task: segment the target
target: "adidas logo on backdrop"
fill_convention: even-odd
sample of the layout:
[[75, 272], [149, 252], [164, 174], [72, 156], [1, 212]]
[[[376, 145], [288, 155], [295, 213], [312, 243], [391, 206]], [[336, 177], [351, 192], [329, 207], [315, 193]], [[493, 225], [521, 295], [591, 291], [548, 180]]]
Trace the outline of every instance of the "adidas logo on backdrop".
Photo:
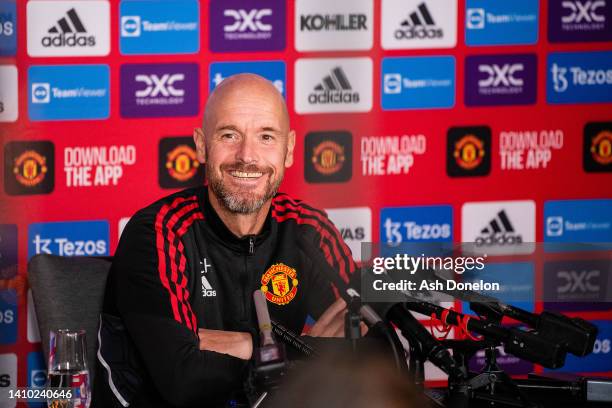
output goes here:
[[93, 47], [97, 44], [94, 35], [88, 35], [87, 31], [82, 21], [74, 8], [70, 8], [65, 15], [56, 22], [48, 31], [49, 35], [42, 37], [42, 43], [43, 47], [60, 47], [64, 46], [75, 47]]
[[330, 74], [325, 76], [319, 84], [314, 87], [314, 91], [308, 97], [309, 103], [314, 104], [356, 103], [359, 103], [359, 93], [353, 90], [351, 85], [345, 73], [341, 67], [336, 67], [332, 69]]

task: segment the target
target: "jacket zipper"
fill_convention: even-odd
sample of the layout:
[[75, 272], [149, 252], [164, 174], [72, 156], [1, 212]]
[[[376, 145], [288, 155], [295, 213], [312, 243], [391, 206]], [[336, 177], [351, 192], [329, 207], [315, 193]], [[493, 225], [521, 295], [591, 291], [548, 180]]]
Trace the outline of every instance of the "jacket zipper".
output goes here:
[[248, 266], [248, 257], [254, 255], [254, 237], [249, 235], [249, 244], [248, 253], [245, 257], [245, 273], [242, 290], [243, 299], [242, 310], [242, 314], [243, 320], [248, 320], [247, 311], [248, 306], [247, 302], [250, 302], [251, 296], [247, 293], [247, 289], [249, 285], [250, 280]]

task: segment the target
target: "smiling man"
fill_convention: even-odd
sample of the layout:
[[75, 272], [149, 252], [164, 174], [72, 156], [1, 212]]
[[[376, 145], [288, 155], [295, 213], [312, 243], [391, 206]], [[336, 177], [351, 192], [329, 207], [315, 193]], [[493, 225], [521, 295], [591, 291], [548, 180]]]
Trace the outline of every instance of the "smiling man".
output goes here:
[[321, 253], [345, 281], [356, 270], [350, 251], [325, 213], [278, 191], [286, 169], [292, 165], [296, 136], [289, 126], [289, 118], [283, 97], [269, 81], [253, 74], [241, 74], [226, 79], [211, 93], [205, 108], [203, 128], [194, 131], [198, 160], [206, 166], [207, 186], [182, 191], [164, 198], [136, 213], [125, 228], [116, 252], [109, 277], [99, 333], [98, 367], [93, 405], [108, 407], [224, 406], [229, 400], [239, 399], [254, 345], [258, 344], [256, 319], [252, 298], [252, 292], [260, 288], [265, 294], [272, 319], [297, 332], [301, 333], [308, 315], [317, 319], [309, 334], [313, 336], [342, 336], [346, 306], [342, 300], [335, 300], [331, 284], [304, 251], [306, 245]]

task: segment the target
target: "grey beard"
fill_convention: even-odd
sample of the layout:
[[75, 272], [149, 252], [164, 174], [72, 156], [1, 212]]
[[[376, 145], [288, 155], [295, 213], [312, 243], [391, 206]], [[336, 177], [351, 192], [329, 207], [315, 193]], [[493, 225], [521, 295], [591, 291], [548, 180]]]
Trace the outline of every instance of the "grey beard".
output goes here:
[[[224, 207], [230, 212], [238, 214], [251, 214], [259, 211], [267, 201], [275, 196], [278, 190], [281, 180], [278, 180], [274, 185], [268, 184], [265, 194], [261, 197], [248, 196], [242, 199], [239, 194], [233, 193], [227, 190], [220, 180], [213, 177], [209, 177], [209, 187], [220, 200]], [[206, 170], [206, 174], [211, 174], [207, 168]]]

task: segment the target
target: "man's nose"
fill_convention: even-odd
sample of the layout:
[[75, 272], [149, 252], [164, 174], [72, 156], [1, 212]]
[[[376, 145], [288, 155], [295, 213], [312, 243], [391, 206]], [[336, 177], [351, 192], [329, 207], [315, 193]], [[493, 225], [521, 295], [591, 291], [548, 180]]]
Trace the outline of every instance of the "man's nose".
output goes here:
[[254, 163], [258, 161], [258, 155], [256, 141], [254, 137], [246, 136], [242, 138], [236, 153], [236, 160], [246, 163]]

